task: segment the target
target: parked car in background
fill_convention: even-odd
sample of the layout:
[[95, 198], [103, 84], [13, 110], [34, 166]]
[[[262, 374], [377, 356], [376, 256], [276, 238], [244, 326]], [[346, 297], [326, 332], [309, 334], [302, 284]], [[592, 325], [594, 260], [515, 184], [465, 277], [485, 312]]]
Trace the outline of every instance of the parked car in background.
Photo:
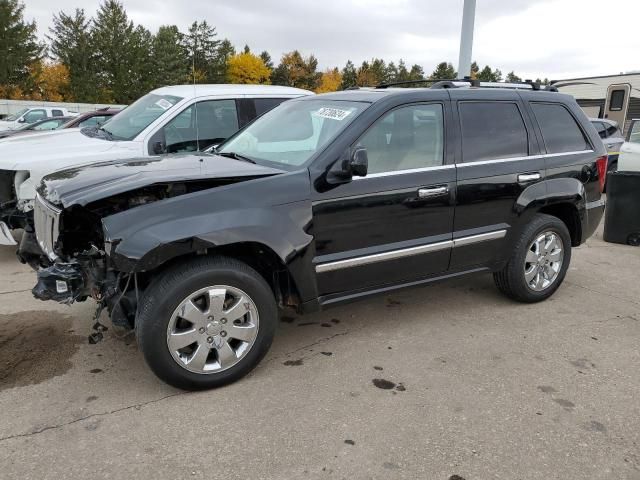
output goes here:
[[618, 160], [620, 149], [625, 140], [623, 135], [619, 128], [618, 123], [612, 120], [597, 118], [589, 118], [595, 128], [607, 149], [608, 155], [608, 172], [617, 171]]
[[622, 145], [621, 150], [618, 167], [620, 171], [631, 171], [640, 172], [640, 119], [633, 119], [629, 128], [626, 139], [626, 142]]
[[25, 108], [14, 114], [9, 116], [4, 119], [0, 120], [0, 131], [17, 129], [25, 124], [31, 124], [44, 119], [59, 117], [71, 117], [77, 115], [77, 112], [72, 112], [62, 107], [31, 107], [29, 108]]
[[25, 124], [18, 128], [13, 130], [8, 130], [0, 131], [0, 139], [10, 137], [14, 137], [54, 130], [59, 128], [70, 121], [73, 121], [73, 117], [54, 117], [56, 118], [51, 118], [40, 120], [30, 124]]
[[[309, 91], [289, 87], [254, 85], [186, 85], [159, 88], [144, 96], [102, 125], [78, 129], [67, 129], [21, 138], [8, 138], [0, 143], [0, 232], [23, 227], [30, 218], [36, 187], [44, 175], [65, 168], [133, 157], [146, 157], [162, 154], [204, 150], [223, 141], [249, 122], [286, 100], [314, 94]], [[0, 244], [14, 244], [13, 239], [0, 234]]]
[[57, 128], [61, 129], [75, 128], [96, 127], [102, 125], [113, 116], [120, 112], [121, 110], [106, 107], [108, 108], [98, 109], [98, 110], [81, 114], [71, 119]]
[[[305, 313], [358, 299], [468, 274], [492, 272], [498, 289], [517, 302], [538, 302], [553, 295], [569, 270], [572, 248], [585, 242], [596, 230], [605, 208], [601, 194], [606, 176], [607, 152], [596, 132], [572, 97], [517, 83], [517, 89], [475, 82], [439, 82], [430, 88], [359, 89], [291, 100], [272, 110], [221, 145], [215, 155], [189, 154], [117, 161], [57, 172], [42, 179], [34, 211], [35, 234], [26, 231], [24, 242], [41, 246], [36, 258], [24, 260], [41, 265], [33, 294], [40, 299], [69, 303], [95, 298], [109, 313], [114, 324], [135, 330], [139, 347], [151, 369], [166, 382], [184, 389], [212, 388], [237, 380], [253, 369], [268, 351], [276, 330], [279, 308], [289, 307]], [[190, 123], [178, 115], [181, 129]], [[154, 146], [155, 133], [150, 134], [149, 148]]]

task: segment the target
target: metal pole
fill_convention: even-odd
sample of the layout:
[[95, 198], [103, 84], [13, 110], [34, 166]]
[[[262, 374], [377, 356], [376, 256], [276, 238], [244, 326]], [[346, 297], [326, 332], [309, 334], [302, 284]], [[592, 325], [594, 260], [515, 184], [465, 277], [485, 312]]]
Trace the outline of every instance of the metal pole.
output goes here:
[[458, 72], [458, 78], [462, 79], [467, 76], [470, 76], [471, 72], [472, 52], [475, 14], [476, 0], [464, 0], [463, 16], [461, 32], [459, 57]]

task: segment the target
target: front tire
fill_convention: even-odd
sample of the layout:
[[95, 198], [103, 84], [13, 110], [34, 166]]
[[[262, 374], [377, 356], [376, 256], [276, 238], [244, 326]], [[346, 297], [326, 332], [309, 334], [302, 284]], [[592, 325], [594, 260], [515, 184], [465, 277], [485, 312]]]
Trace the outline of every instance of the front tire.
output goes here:
[[277, 324], [277, 307], [272, 290], [263, 278], [248, 265], [232, 259], [216, 257], [194, 259], [169, 269], [148, 288], [141, 300], [136, 326], [138, 344], [149, 366], [158, 377], [172, 386], [186, 390], [199, 390], [219, 387], [235, 381], [248, 374], [266, 354], [273, 340]]
[[500, 271], [494, 273], [494, 280], [499, 290], [507, 296], [517, 301], [528, 303], [538, 302], [549, 298], [559, 287], [564, 279], [571, 260], [571, 238], [567, 226], [559, 218], [544, 214], [537, 214], [521, 233], [515, 244], [513, 253], [506, 266]]

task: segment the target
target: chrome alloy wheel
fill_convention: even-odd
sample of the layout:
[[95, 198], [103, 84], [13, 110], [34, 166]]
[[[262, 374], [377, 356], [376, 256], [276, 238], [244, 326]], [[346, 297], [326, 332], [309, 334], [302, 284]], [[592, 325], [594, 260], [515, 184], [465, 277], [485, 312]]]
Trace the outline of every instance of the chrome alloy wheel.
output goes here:
[[183, 300], [175, 310], [168, 324], [167, 337], [167, 344], [173, 358], [180, 366], [193, 373], [204, 374], [218, 373], [233, 367], [247, 354], [254, 344], [258, 333], [259, 325], [258, 311], [254, 302], [246, 293], [236, 287], [217, 285], [198, 290]]
[[534, 241], [530, 245], [525, 258], [524, 269], [525, 281], [530, 289], [536, 291], [542, 291], [546, 289], [555, 282], [562, 267], [564, 256], [564, 247], [563, 242], [559, 235], [552, 231], [547, 231], [538, 235]]

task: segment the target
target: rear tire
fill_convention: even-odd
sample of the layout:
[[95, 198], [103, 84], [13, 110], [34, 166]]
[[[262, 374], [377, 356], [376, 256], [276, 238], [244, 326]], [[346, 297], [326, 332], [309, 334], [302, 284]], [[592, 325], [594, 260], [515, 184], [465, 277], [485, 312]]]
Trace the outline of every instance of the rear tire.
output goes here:
[[524, 229], [515, 243], [513, 253], [506, 266], [500, 271], [494, 273], [494, 281], [499, 290], [507, 296], [517, 301], [528, 303], [538, 302], [549, 298], [559, 287], [564, 279], [571, 260], [571, 238], [567, 226], [557, 217], [538, 213]]
[[160, 379], [177, 388], [188, 390], [199, 390], [219, 387], [235, 381], [246, 375], [258, 364], [268, 351], [275, 335], [278, 315], [276, 302], [272, 290], [261, 275], [247, 265], [233, 259], [217, 257], [200, 257], [168, 269], [147, 290], [141, 299], [136, 325], [137, 341], [148, 365]]

